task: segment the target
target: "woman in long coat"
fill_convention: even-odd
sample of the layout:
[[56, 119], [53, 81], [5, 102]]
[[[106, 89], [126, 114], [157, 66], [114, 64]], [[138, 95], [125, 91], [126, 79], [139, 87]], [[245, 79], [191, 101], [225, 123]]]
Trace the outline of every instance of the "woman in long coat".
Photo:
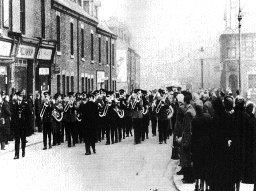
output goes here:
[[[2, 131], [3, 140], [1, 141], [7, 142], [8, 140], [8, 138], [10, 134], [10, 120], [12, 113], [11, 115], [11, 111], [9, 103], [9, 97], [7, 94], [3, 99], [3, 103], [2, 107], [1, 116], [4, 120], [4, 123]], [[4, 146], [1, 148], [4, 149]]]

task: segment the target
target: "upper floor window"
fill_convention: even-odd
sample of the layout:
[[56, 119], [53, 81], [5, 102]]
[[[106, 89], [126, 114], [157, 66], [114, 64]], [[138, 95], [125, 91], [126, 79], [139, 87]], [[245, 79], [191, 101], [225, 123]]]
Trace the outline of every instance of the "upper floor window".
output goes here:
[[61, 15], [57, 14], [56, 19], [56, 25], [57, 39], [57, 51], [60, 51], [60, 16]]
[[108, 45], [108, 41], [106, 39], [106, 63], [108, 66], [109, 59], [108, 51], [109, 52], [108, 50], [109, 46]]
[[236, 48], [227, 48], [227, 57], [228, 59], [232, 59], [236, 58]]
[[98, 49], [99, 53], [99, 63], [101, 63], [101, 37], [99, 35], [99, 51]]
[[25, 0], [20, 0], [20, 30], [22, 34], [25, 34], [25, 26], [26, 28], [25, 23], [25, 18], [26, 14], [25, 9], [26, 8], [25, 5]]
[[81, 7], [82, 5], [82, 0], [77, 0], [78, 3]]
[[74, 34], [73, 36], [74, 30], [73, 32], [74, 29], [72, 21], [70, 24], [70, 44], [71, 42], [70, 47], [71, 55], [74, 55]]
[[84, 52], [84, 30], [82, 27], [81, 32], [81, 57], [84, 58], [85, 57]]
[[83, 9], [88, 13], [89, 13], [90, 7], [90, 5], [89, 0], [83, 0]]
[[94, 59], [94, 35], [95, 34], [91, 33], [91, 61], [95, 60]]
[[9, 28], [10, 23], [9, 16], [10, 4], [10, 0], [3, 0], [3, 17], [2, 15], [3, 23], [3, 27]]

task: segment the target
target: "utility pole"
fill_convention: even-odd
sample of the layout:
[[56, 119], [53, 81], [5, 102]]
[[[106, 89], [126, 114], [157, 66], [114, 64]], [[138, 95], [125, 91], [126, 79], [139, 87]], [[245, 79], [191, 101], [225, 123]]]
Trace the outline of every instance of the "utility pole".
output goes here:
[[239, 39], [239, 57], [238, 61], [239, 69], [239, 89], [241, 93], [241, 24], [242, 16], [241, 11], [240, 0], [239, 1], [239, 8], [238, 19], [238, 23]]

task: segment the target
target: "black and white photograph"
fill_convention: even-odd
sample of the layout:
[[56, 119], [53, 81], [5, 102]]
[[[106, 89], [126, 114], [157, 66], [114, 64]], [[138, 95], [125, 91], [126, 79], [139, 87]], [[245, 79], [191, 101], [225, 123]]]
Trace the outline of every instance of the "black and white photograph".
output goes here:
[[0, 0], [0, 190], [7, 191], [256, 191], [256, 0]]

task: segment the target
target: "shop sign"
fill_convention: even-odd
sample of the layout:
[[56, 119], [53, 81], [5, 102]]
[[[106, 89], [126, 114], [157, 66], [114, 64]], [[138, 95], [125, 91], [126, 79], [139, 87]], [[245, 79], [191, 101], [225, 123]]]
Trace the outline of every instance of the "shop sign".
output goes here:
[[2, 76], [3, 75], [7, 75], [6, 67], [4, 66], [0, 66], [0, 75]]
[[39, 68], [39, 75], [49, 75], [49, 68]]
[[51, 60], [52, 56], [52, 54], [53, 50], [51, 49], [43, 48], [39, 48], [39, 50], [38, 54], [37, 59], [44, 60]]
[[35, 47], [24, 45], [20, 45], [18, 51], [17, 57], [19, 58], [28, 59], [34, 59], [35, 51]]
[[11, 53], [12, 42], [11, 44], [11, 42], [0, 41], [0, 48], [1, 46], [0, 51], [0, 56], [2, 56], [9, 57]]

